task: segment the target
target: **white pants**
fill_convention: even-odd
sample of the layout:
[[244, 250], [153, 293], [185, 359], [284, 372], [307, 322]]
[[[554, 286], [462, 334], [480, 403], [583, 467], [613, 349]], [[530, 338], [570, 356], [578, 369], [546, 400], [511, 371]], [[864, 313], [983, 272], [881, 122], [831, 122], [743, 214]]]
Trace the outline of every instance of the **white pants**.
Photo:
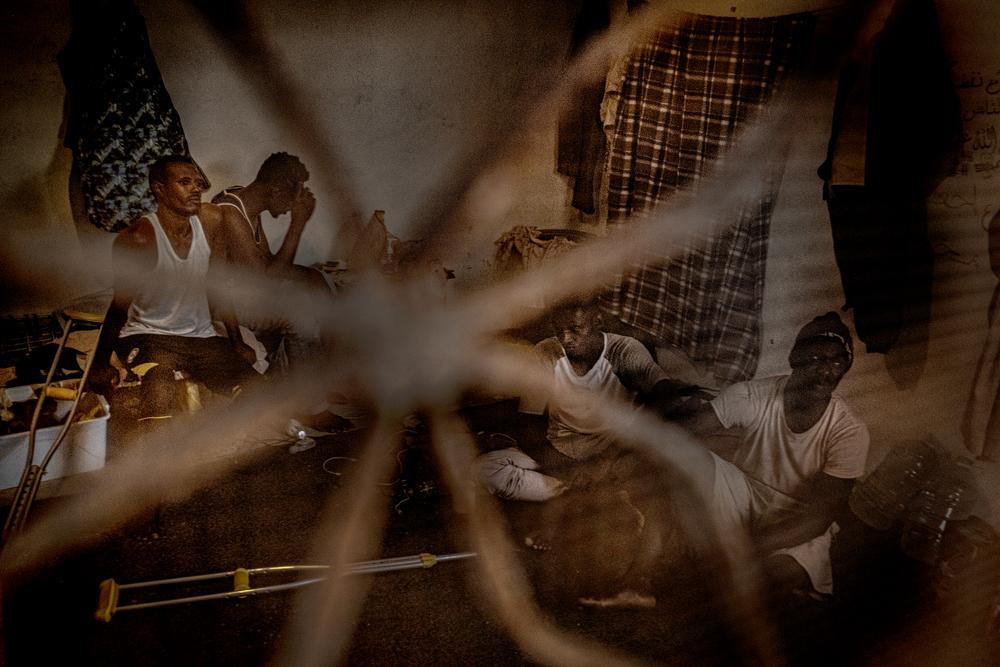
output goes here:
[[568, 488], [562, 481], [538, 471], [539, 464], [519, 448], [513, 447], [485, 453], [478, 457], [476, 462], [480, 480], [491, 493], [506, 499], [530, 501], [544, 501], [562, 494]]
[[[713, 454], [715, 465], [715, 478], [712, 502], [712, 510], [720, 525], [720, 530], [723, 536], [739, 530], [747, 531], [752, 523], [770, 510], [779, 509], [801, 503], [794, 499], [772, 490], [768, 493], [762, 493], [762, 489], [752, 483], [739, 468]], [[810, 581], [817, 592], [828, 595], [833, 593], [833, 584], [830, 551], [833, 537], [839, 530], [839, 526], [833, 522], [824, 533], [802, 544], [778, 550], [774, 554], [785, 554], [797, 561], [808, 574]]]

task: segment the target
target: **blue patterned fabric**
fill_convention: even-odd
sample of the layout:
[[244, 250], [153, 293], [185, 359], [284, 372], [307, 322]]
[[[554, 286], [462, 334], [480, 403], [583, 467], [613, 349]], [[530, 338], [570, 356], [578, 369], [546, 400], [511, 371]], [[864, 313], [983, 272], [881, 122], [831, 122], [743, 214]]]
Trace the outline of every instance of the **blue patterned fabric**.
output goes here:
[[83, 198], [88, 219], [99, 228], [114, 232], [121, 230], [139, 216], [156, 208], [147, 181], [147, 168], [157, 157], [167, 154], [188, 155], [188, 149], [180, 119], [165, 88], [150, 47], [144, 20], [132, 2], [119, 0], [81, 9], [69, 42], [58, 58], [67, 92], [70, 112], [64, 144], [73, 151], [75, 163], [80, 173]]

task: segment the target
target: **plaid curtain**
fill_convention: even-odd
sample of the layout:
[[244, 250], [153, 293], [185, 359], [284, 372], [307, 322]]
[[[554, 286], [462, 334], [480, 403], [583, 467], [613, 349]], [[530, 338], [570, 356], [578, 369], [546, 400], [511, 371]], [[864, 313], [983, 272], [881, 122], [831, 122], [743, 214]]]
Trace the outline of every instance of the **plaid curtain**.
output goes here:
[[[809, 14], [760, 19], [740, 19], [690, 15], [677, 25], [662, 30], [632, 53], [625, 72], [609, 156], [608, 224], [626, 224], [631, 216], [649, 209], [678, 190], [693, 189], [715, 159], [733, 142], [741, 125], [764, 106], [783, 77], [802, 55], [812, 33], [813, 19]], [[624, 271], [605, 304], [612, 315], [656, 339], [683, 350], [693, 360], [710, 364], [717, 379], [724, 384], [753, 377], [760, 349], [760, 321], [769, 221], [780, 178], [773, 178], [763, 192], [736, 210], [732, 226], [712, 238], [690, 239], [676, 257], [633, 264]]]

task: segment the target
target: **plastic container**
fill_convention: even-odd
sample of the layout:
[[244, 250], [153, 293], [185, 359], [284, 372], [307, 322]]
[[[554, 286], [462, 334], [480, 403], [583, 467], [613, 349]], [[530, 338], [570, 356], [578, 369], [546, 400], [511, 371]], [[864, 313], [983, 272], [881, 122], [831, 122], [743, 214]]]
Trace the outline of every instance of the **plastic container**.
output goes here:
[[900, 518], [912, 500], [928, 482], [939, 466], [942, 455], [936, 447], [925, 441], [906, 441], [895, 446], [875, 470], [862, 481], [856, 484], [849, 499], [849, 504], [854, 514], [871, 527], [881, 530], [888, 530]]
[[942, 467], [933, 484], [920, 491], [909, 506], [901, 537], [902, 550], [909, 556], [927, 564], [936, 564], [940, 556], [943, 539], [950, 522], [967, 519], [971, 513], [975, 492], [972, 472], [972, 460], [960, 457]]
[[[105, 463], [109, 409], [104, 397], [89, 393], [83, 396], [78, 411], [79, 415], [95, 414], [73, 424], [46, 468], [43, 481], [100, 469]], [[25, 431], [0, 436], [0, 490], [17, 486], [26, 463], [29, 434]], [[61, 428], [60, 424], [37, 429], [33, 462], [40, 465]]]

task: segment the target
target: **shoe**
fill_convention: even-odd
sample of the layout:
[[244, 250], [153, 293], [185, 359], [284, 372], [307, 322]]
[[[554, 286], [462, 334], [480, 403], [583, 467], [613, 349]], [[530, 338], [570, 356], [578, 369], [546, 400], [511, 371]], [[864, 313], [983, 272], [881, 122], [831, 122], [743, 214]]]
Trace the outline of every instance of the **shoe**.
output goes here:
[[288, 452], [294, 454], [308, 450], [316, 446], [316, 441], [310, 437], [302, 437], [290, 446]]

